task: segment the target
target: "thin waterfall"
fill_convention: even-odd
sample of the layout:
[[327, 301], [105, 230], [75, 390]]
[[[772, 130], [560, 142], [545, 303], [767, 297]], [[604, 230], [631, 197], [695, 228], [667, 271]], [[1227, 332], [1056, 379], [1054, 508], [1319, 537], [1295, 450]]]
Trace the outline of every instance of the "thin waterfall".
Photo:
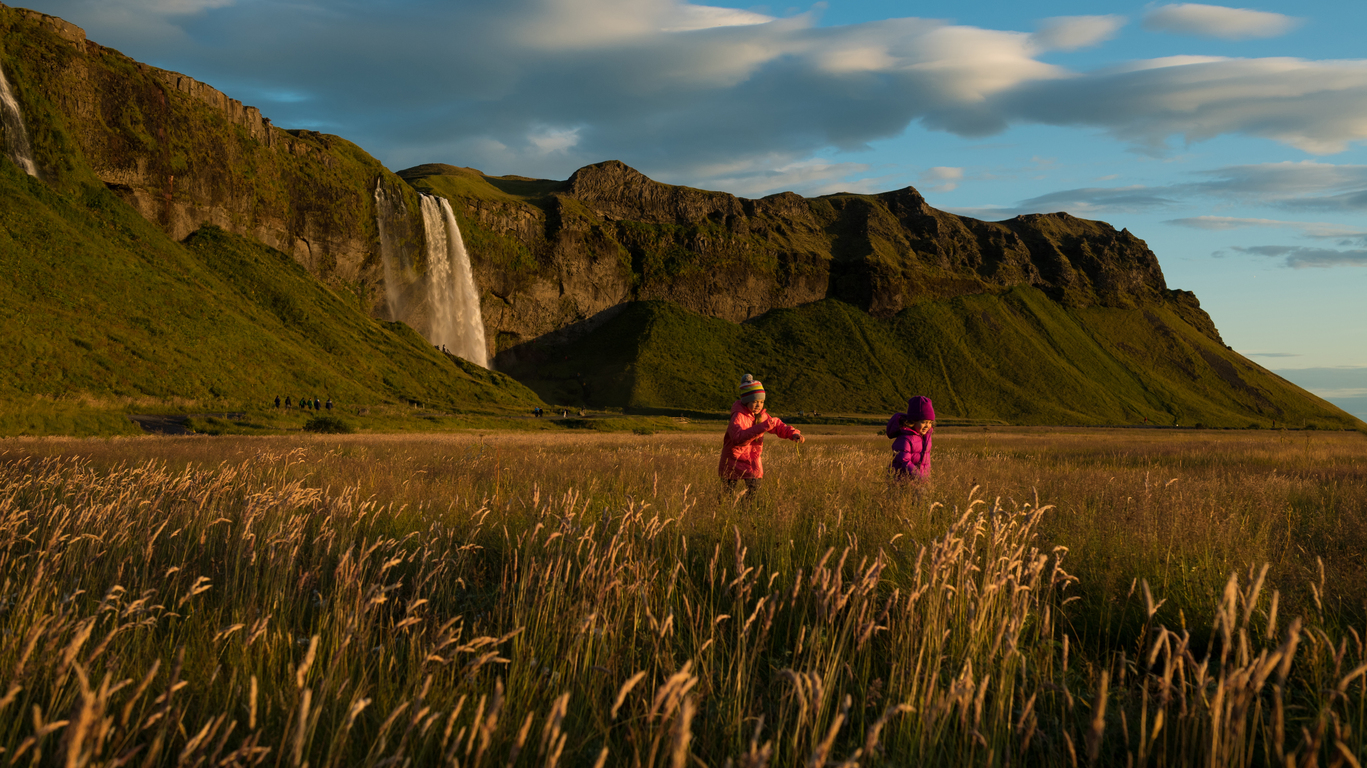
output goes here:
[[376, 204], [378, 235], [389, 319], [393, 321], [405, 320], [404, 294], [403, 287], [404, 283], [411, 282], [411, 269], [407, 269], [402, 256], [402, 251], [392, 231], [392, 221], [403, 213], [403, 204], [401, 196], [396, 200], [391, 200], [382, 183], [382, 179], [377, 178], [374, 196]]
[[427, 245], [427, 283], [430, 314], [429, 342], [488, 369], [489, 363], [479, 297], [474, 281], [470, 263], [457, 222], [447, 200], [437, 196], [422, 195], [421, 202]]
[[12, 92], [2, 67], [0, 67], [0, 120], [3, 124], [7, 153], [14, 162], [30, 176], [38, 176], [36, 165], [33, 158], [32, 151], [24, 124], [21, 109]]

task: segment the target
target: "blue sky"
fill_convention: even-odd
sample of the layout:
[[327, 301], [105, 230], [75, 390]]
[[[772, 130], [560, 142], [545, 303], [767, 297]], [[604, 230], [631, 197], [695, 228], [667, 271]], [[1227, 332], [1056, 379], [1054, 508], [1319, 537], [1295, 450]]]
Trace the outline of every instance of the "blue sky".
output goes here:
[[560, 178], [591, 162], [618, 158], [659, 180], [756, 196], [790, 189], [806, 195], [916, 187], [937, 207], [990, 220], [1057, 209], [1130, 229], [1157, 252], [1170, 287], [1194, 290], [1231, 347], [1367, 419], [1367, 58], [1361, 42], [1367, 3], [1333, 0], [1266, 1], [1250, 6], [1046, 0], [1035, 2], [834, 0], [816, 4], [689, 3], [678, 0], [28, 0], [27, 6], [84, 26], [90, 38], [146, 62], [188, 74], [262, 109], [279, 126], [312, 128], [349, 137], [396, 170], [427, 161], [466, 165], [491, 173]]

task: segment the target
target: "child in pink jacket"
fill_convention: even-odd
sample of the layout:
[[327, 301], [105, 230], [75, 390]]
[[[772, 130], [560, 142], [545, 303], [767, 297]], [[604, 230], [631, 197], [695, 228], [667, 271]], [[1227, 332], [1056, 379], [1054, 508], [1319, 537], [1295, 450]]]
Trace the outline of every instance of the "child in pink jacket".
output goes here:
[[886, 431], [887, 437], [895, 439], [892, 448], [894, 455], [891, 470], [896, 480], [926, 480], [929, 476], [931, 464], [930, 458], [935, 416], [931, 399], [922, 395], [909, 399], [906, 413], [894, 413], [887, 424]]
[[765, 391], [761, 382], [755, 380], [751, 374], [745, 374], [740, 385], [740, 398], [732, 405], [730, 422], [724, 437], [719, 467], [719, 475], [728, 489], [734, 491], [740, 482], [745, 482], [747, 498], [758, 490], [763, 475], [762, 456], [764, 434], [772, 432], [780, 438], [803, 443], [805, 439], [800, 432], [764, 411]]

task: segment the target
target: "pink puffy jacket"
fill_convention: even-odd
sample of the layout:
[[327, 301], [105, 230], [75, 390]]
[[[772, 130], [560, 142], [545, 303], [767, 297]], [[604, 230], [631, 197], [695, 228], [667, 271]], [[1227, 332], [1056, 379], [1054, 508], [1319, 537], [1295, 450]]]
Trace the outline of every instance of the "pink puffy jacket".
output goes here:
[[751, 414], [745, 404], [737, 400], [732, 406], [730, 423], [725, 434], [718, 473], [723, 479], [734, 480], [763, 478], [763, 469], [761, 457], [764, 433], [771, 432], [782, 439], [795, 440], [800, 437], [800, 431], [791, 427], [764, 411], [757, 415]]

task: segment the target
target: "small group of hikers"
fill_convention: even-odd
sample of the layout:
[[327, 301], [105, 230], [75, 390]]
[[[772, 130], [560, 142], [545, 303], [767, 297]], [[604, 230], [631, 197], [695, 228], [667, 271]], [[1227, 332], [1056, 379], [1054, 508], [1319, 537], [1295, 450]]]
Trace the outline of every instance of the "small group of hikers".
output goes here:
[[[329, 397], [325, 403], [316, 397], [311, 399], [306, 397], [298, 400], [299, 408], [318, 410], [325, 408], [329, 411], [333, 410], [334, 406], [333, 400]], [[292, 397], [286, 396], [283, 401], [283, 407], [288, 409], [293, 407]], [[274, 404], [276, 408], [282, 407], [282, 403], [281, 399], [277, 394]]]
[[[782, 439], [804, 444], [805, 438], [800, 431], [772, 416], [765, 409], [765, 389], [751, 374], [745, 374], [739, 386], [739, 398], [732, 404], [730, 421], [724, 437], [718, 471], [723, 484], [733, 494], [743, 484], [745, 489], [741, 495], [751, 499], [759, 489], [763, 476], [762, 452], [764, 434], [772, 433]], [[906, 412], [894, 413], [886, 424], [885, 434], [894, 441], [892, 447], [894, 455], [889, 473], [896, 481], [922, 481], [928, 479], [931, 465], [930, 458], [935, 417], [932, 401], [927, 396], [917, 396], [909, 399]]]

